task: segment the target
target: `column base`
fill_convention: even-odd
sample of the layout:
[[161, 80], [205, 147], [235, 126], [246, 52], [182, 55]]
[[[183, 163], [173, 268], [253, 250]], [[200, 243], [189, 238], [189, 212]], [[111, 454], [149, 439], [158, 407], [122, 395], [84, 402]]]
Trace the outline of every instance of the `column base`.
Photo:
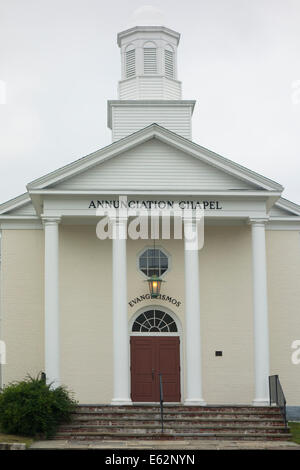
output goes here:
[[115, 398], [111, 400], [111, 405], [118, 406], [126, 406], [131, 405], [133, 404], [131, 399], [130, 398], [126, 399], [119, 398]]
[[263, 399], [265, 398], [257, 398], [252, 401], [252, 405], [255, 406], [268, 406], [270, 405], [269, 398]]
[[187, 406], [205, 406], [208, 404], [202, 399], [187, 399], [184, 401], [184, 405]]

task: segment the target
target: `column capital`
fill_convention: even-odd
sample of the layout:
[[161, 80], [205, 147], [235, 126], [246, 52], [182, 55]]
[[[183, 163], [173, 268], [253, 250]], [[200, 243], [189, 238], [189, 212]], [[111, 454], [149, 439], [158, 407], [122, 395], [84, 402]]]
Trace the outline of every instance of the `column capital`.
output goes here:
[[253, 226], [265, 226], [265, 224], [269, 221], [269, 217], [249, 217], [247, 223]]
[[42, 222], [44, 226], [47, 225], [56, 225], [60, 223], [61, 221], [61, 217], [57, 216], [46, 216], [42, 215], [41, 218]]
[[183, 221], [185, 225], [189, 225], [196, 226], [197, 219], [195, 217], [191, 216], [184, 215], [183, 217]]

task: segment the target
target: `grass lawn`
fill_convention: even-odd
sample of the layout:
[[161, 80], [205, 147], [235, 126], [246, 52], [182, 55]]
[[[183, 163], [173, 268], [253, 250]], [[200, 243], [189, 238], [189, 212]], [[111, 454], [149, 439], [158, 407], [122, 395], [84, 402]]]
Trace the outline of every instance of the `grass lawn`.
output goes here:
[[25, 437], [14, 435], [0, 433], [0, 442], [3, 443], [25, 443], [26, 445], [26, 447], [28, 447], [32, 444], [33, 440], [33, 439], [29, 437]]
[[296, 444], [300, 444], [300, 422], [289, 422], [288, 424], [290, 428], [292, 436], [292, 441], [298, 443]]

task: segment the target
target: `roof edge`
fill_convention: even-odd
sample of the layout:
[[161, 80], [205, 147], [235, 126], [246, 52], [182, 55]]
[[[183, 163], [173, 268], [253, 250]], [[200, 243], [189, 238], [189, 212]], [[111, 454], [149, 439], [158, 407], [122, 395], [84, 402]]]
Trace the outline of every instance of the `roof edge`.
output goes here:
[[1, 204], [0, 205], [0, 215], [5, 214], [5, 213], [10, 211], [21, 207], [29, 202], [31, 202], [31, 200], [30, 196], [28, 192], [26, 192]]
[[137, 32], [155, 32], [160, 31], [170, 35], [174, 37], [177, 41], [177, 46], [179, 43], [181, 35], [176, 31], [166, 27], [162, 25], [161, 26], [155, 25], [151, 26], [150, 24], [149, 26], [145, 25], [146, 26], [135, 26], [128, 29], [122, 31], [117, 34], [117, 43], [120, 48], [121, 44], [121, 40], [127, 36], [128, 36]]

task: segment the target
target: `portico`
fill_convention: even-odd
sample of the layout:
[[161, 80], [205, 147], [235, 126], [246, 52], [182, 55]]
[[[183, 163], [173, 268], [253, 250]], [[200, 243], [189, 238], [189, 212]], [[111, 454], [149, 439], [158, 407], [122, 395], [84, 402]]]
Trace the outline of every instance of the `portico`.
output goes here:
[[[204, 222], [209, 227], [223, 227], [229, 224], [231, 228], [251, 225], [252, 241], [251, 248], [252, 252], [253, 292], [253, 312], [254, 344], [253, 357], [255, 380], [253, 405], [266, 405], [268, 401], [269, 351], [269, 339], [266, 279], [265, 226], [270, 221], [264, 212], [261, 217], [257, 217], [257, 205], [261, 200], [257, 201], [254, 195], [253, 202], [255, 217], [249, 217], [250, 197], [243, 201], [240, 197], [228, 198], [217, 196], [213, 204], [222, 207], [217, 213], [208, 202]], [[48, 190], [44, 196], [42, 190], [38, 197], [44, 197], [44, 213], [42, 217], [45, 235], [45, 313], [51, 312], [50, 321], [45, 321], [45, 343], [46, 373], [49, 381], [60, 384], [60, 368], [59, 285], [59, 248], [58, 243], [60, 226], [79, 223], [94, 226], [96, 235], [96, 222], [101, 218], [95, 214], [97, 210], [90, 206], [89, 198], [83, 199], [81, 195], [74, 193], [73, 197], [63, 195], [59, 198], [55, 193], [52, 197]], [[112, 241], [112, 311], [113, 333], [113, 393], [111, 399], [111, 404], [122, 405], [131, 404], [130, 362], [130, 334], [128, 324], [128, 315], [129, 307], [127, 259], [128, 227], [133, 219], [123, 214], [110, 218]], [[190, 250], [188, 238], [182, 241], [182, 248], [184, 255], [184, 270], [181, 276], [185, 286], [182, 302], [184, 313], [184, 362], [183, 367], [184, 387], [183, 402], [188, 405], [205, 405], [206, 401], [203, 395], [203, 360], [202, 355], [204, 330], [201, 324], [201, 278], [199, 272], [199, 250]], [[195, 230], [197, 226], [194, 219], [184, 219], [182, 223], [182, 236], [189, 230]], [[186, 207], [197, 207], [197, 198], [186, 200]], [[173, 203], [179, 198], [168, 194], [163, 200], [171, 199]], [[232, 215], [237, 206], [239, 217], [233, 218]], [[243, 210], [243, 203], [247, 209], [244, 218], [240, 216]], [[144, 196], [139, 196], [139, 203], [148, 199]], [[201, 265], [201, 271], [205, 276], [205, 265]], [[162, 195], [155, 198], [162, 201]], [[141, 280], [137, 290], [143, 285]], [[164, 239], [157, 242], [163, 245]], [[151, 244], [151, 239], [144, 242]], [[147, 303], [151, 304], [150, 296]], [[82, 208], [84, 200], [85, 209]]]

